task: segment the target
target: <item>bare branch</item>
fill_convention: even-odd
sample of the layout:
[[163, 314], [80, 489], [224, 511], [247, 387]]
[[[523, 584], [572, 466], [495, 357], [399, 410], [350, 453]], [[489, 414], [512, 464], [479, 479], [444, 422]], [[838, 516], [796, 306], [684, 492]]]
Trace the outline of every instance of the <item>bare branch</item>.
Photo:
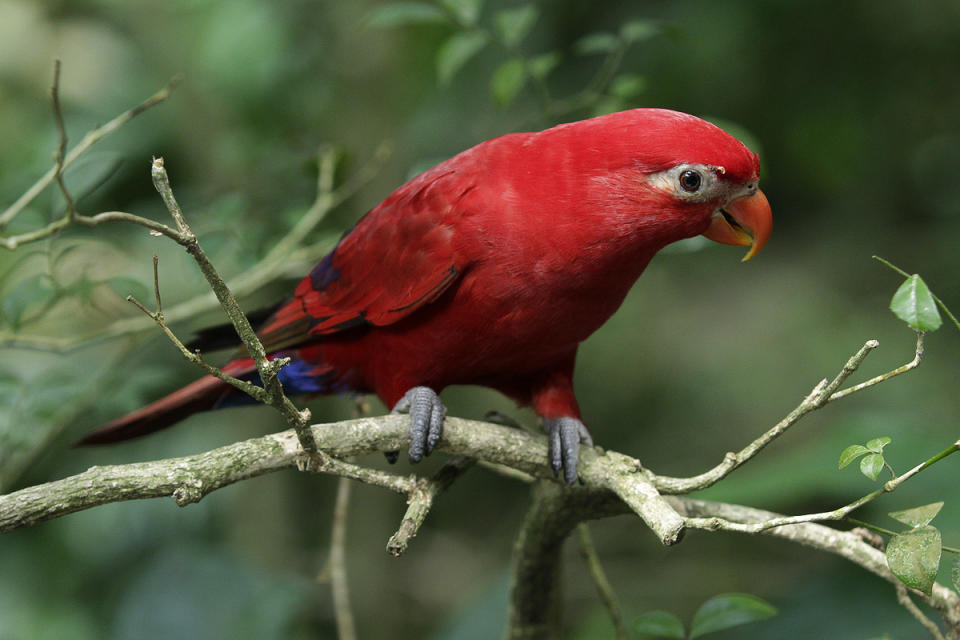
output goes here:
[[[193, 456], [160, 461], [108, 467], [94, 467], [82, 474], [0, 496], [0, 533], [106, 503], [153, 497], [173, 497], [181, 506], [195, 502], [216, 489], [244, 479], [281, 469], [298, 468], [349, 477], [407, 495], [419, 486], [416, 477], [397, 475], [344, 462], [338, 458], [405, 448], [409, 443], [408, 418], [398, 414], [313, 426], [312, 431], [319, 446], [328, 454], [320, 458], [304, 453], [292, 431], [257, 438]], [[782, 538], [843, 556], [894, 584], [898, 582], [886, 566], [885, 556], [856, 535], [810, 523], [764, 528], [751, 526], [776, 520], [781, 515], [755, 509], [669, 496], [661, 499], [688, 521], [718, 520], [743, 525], [738, 531], [751, 531]], [[544, 438], [502, 426], [448, 417], [438, 450], [505, 465], [542, 478], [551, 478]], [[559, 544], [579, 521], [629, 512], [633, 509], [603, 485], [593, 485], [591, 479], [605, 476], [592, 465], [618, 466], [617, 454], [611, 458], [609, 454], [581, 462], [582, 486], [564, 487], [552, 482], [534, 484], [545, 487], [557, 515], [543, 507], [536, 528], [551, 535], [529, 543], [548, 554], [539, 556], [545, 562], [554, 557], [547, 547]], [[938, 611], [952, 628], [960, 629], [960, 597], [945, 586], [935, 585], [931, 596], [919, 596]], [[632, 469], [631, 476], [645, 476], [647, 472]], [[530, 566], [530, 580], [538, 580]]]
[[345, 552], [347, 536], [346, 527], [351, 486], [349, 478], [341, 477], [338, 482], [331, 533], [331, 545], [329, 563], [329, 572], [333, 595], [334, 608], [339, 640], [356, 640], [357, 636], [355, 623], [350, 604], [349, 591], [346, 567]]
[[411, 539], [415, 537], [431, 508], [436, 497], [448, 488], [458, 477], [475, 464], [475, 459], [462, 456], [456, 456], [441, 467], [431, 479], [418, 482], [416, 488], [410, 492], [408, 499], [409, 505], [398, 530], [389, 540], [387, 544], [387, 551], [397, 558], [405, 552]]
[[886, 381], [896, 376], [900, 375], [917, 367], [921, 362], [924, 352], [924, 332], [917, 332], [917, 340], [914, 360], [891, 371], [854, 386], [832, 394], [827, 401], [833, 401], [847, 396], [879, 383]]
[[54, 79], [51, 91], [51, 97], [55, 119], [58, 128], [59, 142], [58, 148], [55, 154], [55, 165], [54, 169], [56, 182], [66, 203], [66, 218], [71, 221], [76, 213], [75, 203], [65, 184], [63, 177], [64, 164], [66, 155], [67, 137], [66, 128], [59, 98], [59, 89], [61, 66], [61, 61], [57, 59], [54, 66]]
[[[321, 188], [314, 203], [297, 225], [273, 247], [263, 259], [245, 272], [231, 279], [227, 284], [236, 297], [245, 297], [280, 277], [298, 277], [329, 251], [331, 242], [325, 241], [301, 246], [305, 239], [330, 211], [355, 194], [378, 173], [389, 153], [389, 145], [383, 144], [377, 150], [372, 159], [340, 186], [330, 191], [322, 190], [332, 186], [333, 151], [325, 147], [321, 152], [321, 173], [328, 173], [330, 177], [318, 176], [318, 184]], [[150, 329], [153, 324], [138, 316], [116, 320], [105, 329], [67, 338], [0, 333], [0, 346], [60, 352], [104, 340], [138, 334]], [[109, 222], [124, 222], [136, 224], [177, 241], [178, 231], [161, 223], [126, 212], [112, 211], [89, 216], [76, 216], [73, 220], [74, 224], [90, 227]], [[214, 293], [209, 291], [171, 307], [165, 313], [166, 322], [173, 323], [216, 309], [219, 303]], [[13, 250], [20, 246], [49, 237], [69, 225], [72, 221], [62, 217], [41, 228], [10, 237], [0, 237], [0, 247]]]
[[895, 586], [898, 601], [930, 634], [936, 640], [945, 640], [937, 625], [924, 614], [911, 599], [907, 587], [901, 583]]
[[593, 543], [589, 528], [584, 521], [577, 525], [578, 540], [580, 552], [586, 563], [601, 600], [607, 610], [614, 628], [616, 640], [627, 640], [628, 634], [623, 618], [619, 603], [600, 562], [599, 556]]
[[[135, 107], [126, 111], [105, 124], [90, 131], [83, 138], [64, 158], [59, 170], [60, 174], [65, 170], [83, 154], [98, 142], [118, 129], [132, 119], [147, 110], [166, 100], [182, 79], [179, 75], [171, 79], [166, 86]], [[54, 166], [0, 215], [0, 231], [4, 228], [57, 177], [58, 169]], [[1, 245], [13, 249], [6, 242]]]
[[899, 375], [916, 367], [920, 363], [923, 353], [923, 332], [918, 332], [918, 340], [914, 359], [909, 363], [858, 385], [839, 391], [840, 386], [858, 369], [871, 351], [880, 345], [877, 340], [868, 340], [845, 364], [839, 373], [829, 382], [825, 379], [818, 383], [799, 405], [765, 433], [738, 452], [728, 452], [721, 463], [704, 473], [688, 478], [677, 478], [658, 475], [656, 485], [659, 490], [672, 494], [687, 493], [712, 486], [751, 459], [770, 443], [782, 435], [803, 417], [833, 401], [842, 398]]
[[285, 394], [277, 375], [279, 370], [290, 361], [284, 358], [270, 359], [258, 337], [230, 290], [202, 249], [187, 223], [172, 191], [162, 158], [155, 158], [152, 164], [152, 175], [155, 186], [174, 220], [178, 230], [176, 240], [193, 257], [231, 322], [248, 353], [254, 359], [263, 387], [264, 395], [258, 399], [278, 410], [295, 430], [305, 451], [316, 454], [317, 447], [309, 428], [310, 414], [309, 409], [299, 410]]

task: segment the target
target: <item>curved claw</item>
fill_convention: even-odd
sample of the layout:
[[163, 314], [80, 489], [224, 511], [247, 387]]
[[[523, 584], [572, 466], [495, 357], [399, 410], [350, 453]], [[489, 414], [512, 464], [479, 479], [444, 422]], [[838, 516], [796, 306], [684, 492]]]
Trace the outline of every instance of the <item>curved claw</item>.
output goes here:
[[563, 470], [563, 479], [568, 484], [574, 484], [578, 478], [577, 468], [579, 453], [579, 447], [581, 442], [589, 446], [593, 445], [592, 439], [585, 425], [578, 419], [570, 417], [544, 418], [544, 425], [547, 433], [549, 445], [549, 457], [554, 473], [558, 474]]
[[411, 417], [410, 431], [411, 441], [409, 451], [409, 457], [412, 463], [418, 462], [424, 457], [430, 455], [442, 436], [443, 424], [446, 413], [446, 409], [436, 392], [426, 386], [418, 386], [409, 389], [393, 408], [393, 413], [409, 413]]

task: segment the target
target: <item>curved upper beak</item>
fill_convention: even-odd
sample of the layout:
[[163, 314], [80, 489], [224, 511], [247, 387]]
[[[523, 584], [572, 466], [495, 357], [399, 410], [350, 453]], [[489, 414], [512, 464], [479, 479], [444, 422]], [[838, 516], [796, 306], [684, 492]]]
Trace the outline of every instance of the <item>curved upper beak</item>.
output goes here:
[[761, 250], [768, 240], [772, 227], [772, 214], [769, 203], [762, 191], [758, 190], [752, 194], [735, 199], [726, 206], [714, 213], [709, 226], [702, 235], [719, 243], [752, 247], [742, 261], [748, 260]]

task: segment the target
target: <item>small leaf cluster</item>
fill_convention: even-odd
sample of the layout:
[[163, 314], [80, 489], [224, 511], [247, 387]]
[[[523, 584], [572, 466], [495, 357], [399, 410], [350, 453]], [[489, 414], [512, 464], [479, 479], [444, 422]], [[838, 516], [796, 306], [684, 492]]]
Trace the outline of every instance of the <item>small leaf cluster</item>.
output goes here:
[[435, 3], [416, 1], [392, 2], [378, 6], [368, 13], [365, 20], [367, 26], [374, 28], [394, 28], [415, 25], [442, 25], [453, 30], [451, 34], [438, 48], [435, 57], [437, 80], [442, 85], [449, 84], [465, 66], [487, 48], [496, 47], [505, 58], [492, 73], [489, 83], [492, 100], [502, 108], [508, 107], [526, 87], [533, 88], [546, 115], [584, 108], [592, 109], [595, 115], [627, 108], [645, 88], [645, 79], [639, 75], [630, 73], [616, 74], [623, 55], [631, 45], [650, 39], [664, 30], [658, 23], [647, 20], [628, 21], [616, 33], [599, 32], [586, 35], [574, 44], [574, 54], [582, 56], [604, 55], [603, 61], [597, 74], [586, 89], [572, 100], [557, 100], [551, 96], [546, 82], [548, 77], [561, 63], [563, 56], [558, 50], [530, 54], [521, 49], [540, 17], [540, 9], [532, 3], [494, 11], [488, 20], [484, 20], [484, 0], [439, 0]]
[[777, 615], [778, 610], [762, 599], [754, 595], [739, 593], [728, 593], [715, 596], [704, 602], [695, 613], [688, 631], [678, 616], [666, 611], [650, 611], [639, 616], [633, 623], [633, 630], [643, 638], [693, 639], [714, 632], [753, 622], [764, 620]]
[[857, 444], [851, 445], [842, 451], [837, 468], [842, 469], [861, 456], [860, 469], [863, 474], [872, 480], [876, 480], [886, 464], [883, 454], [883, 448], [891, 442], [891, 438], [886, 437], [872, 439], [863, 445]]

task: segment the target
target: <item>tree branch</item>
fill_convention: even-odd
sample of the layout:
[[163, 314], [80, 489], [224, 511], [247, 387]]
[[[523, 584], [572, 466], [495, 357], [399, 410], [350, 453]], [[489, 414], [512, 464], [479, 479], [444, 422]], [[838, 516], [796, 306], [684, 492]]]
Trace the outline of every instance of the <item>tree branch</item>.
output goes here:
[[[98, 142], [118, 129], [137, 116], [167, 99], [182, 79], [178, 74], [169, 81], [167, 85], [138, 105], [124, 112], [103, 125], [88, 132], [75, 147], [64, 156], [62, 161], [49, 170], [0, 215], [0, 230], [4, 229], [14, 218], [65, 170], [82, 155]], [[9, 238], [0, 238], [0, 245], [12, 250], [25, 241], [11, 242]], [[55, 67], [55, 87], [59, 76], [59, 60]], [[64, 145], [66, 136], [64, 131], [61, 138]]]
[[886, 381], [918, 366], [923, 356], [923, 332], [917, 332], [917, 342], [914, 359], [905, 365], [860, 384], [838, 391], [842, 385], [860, 366], [872, 350], [880, 346], [877, 340], [868, 340], [846, 363], [832, 381], [822, 380], [816, 385], [800, 404], [787, 414], [783, 419], [737, 453], [728, 452], [720, 464], [704, 473], [688, 478], [676, 478], [664, 476], [657, 476], [657, 489], [672, 494], [688, 493], [712, 486], [754, 457], [765, 447], [783, 434], [803, 417], [833, 401], [854, 394], [878, 383]]
[[351, 486], [348, 478], [342, 476], [338, 482], [331, 533], [331, 547], [329, 561], [329, 571], [333, 594], [334, 608], [339, 640], [356, 640], [357, 636], [355, 623], [350, 604], [345, 555], [347, 538], [346, 527]]
[[588, 525], [584, 522], [577, 524], [578, 543], [581, 555], [584, 558], [601, 600], [607, 610], [613, 625], [616, 640], [627, 640], [628, 634], [621, 609], [615, 593], [608, 580], [601, 564]]
[[398, 530], [389, 540], [387, 544], [387, 550], [391, 555], [398, 557], [404, 553], [409, 545], [410, 540], [415, 537], [429, 512], [437, 496], [448, 488], [461, 475], [476, 463], [474, 459], [462, 456], [456, 456], [439, 469], [430, 480], [419, 480], [415, 489], [411, 491], [408, 500], [409, 505]]
[[[408, 418], [397, 414], [312, 426], [317, 445], [329, 455], [319, 458], [305, 454], [292, 430], [257, 438], [192, 456], [152, 462], [93, 468], [75, 476], [0, 496], [0, 533], [110, 502], [157, 497], [171, 497], [181, 506], [196, 502], [214, 490], [238, 481], [278, 470], [294, 468], [343, 476], [389, 489], [408, 496], [422, 486], [415, 476], [401, 476], [344, 462], [343, 457], [403, 449], [409, 444]], [[534, 588], [558, 561], [559, 545], [577, 523], [589, 519], [630, 512], [632, 508], [610, 489], [609, 477], [623, 472], [619, 458], [629, 458], [609, 451], [605, 456], [587, 456], [580, 467], [585, 484], [567, 488], [550, 481], [534, 483], [543, 500], [535, 502], [518, 545], [518, 570], [526, 576], [516, 580], [512, 619], [520, 620], [530, 634], [513, 637], [546, 637], [536, 629], [549, 629], [548, 618], [534, 616], [535, 611], [550, 611], [521, 598], [522, 593], [549, 604], [555, 594]], [[498, 425], [449, 417], [438, 450], [506, 466], [543, 479], [553, 477], [547, 461], [545, 437]], [[896, 585], [900, 581], [888, 570], [884, 554], [863, 541], [860, 536], [809, 523], [758, 529], [761, 534], [779, 537], [842, 556]], [[715, 519], [751, 526], [781, 517], [777, 514], [744, 507], [683, 498], [657, 497], [682, 519], [700, 520]], [[936, 584], [931, 596], [914, 594], [935, 608], [953, 628], [960, 630], [960, 596]], [[626, 472], [632, 477], [646, 477], [635, 468]], [[605, 472], [592, 468], [596, 465], [612, 467]]]

